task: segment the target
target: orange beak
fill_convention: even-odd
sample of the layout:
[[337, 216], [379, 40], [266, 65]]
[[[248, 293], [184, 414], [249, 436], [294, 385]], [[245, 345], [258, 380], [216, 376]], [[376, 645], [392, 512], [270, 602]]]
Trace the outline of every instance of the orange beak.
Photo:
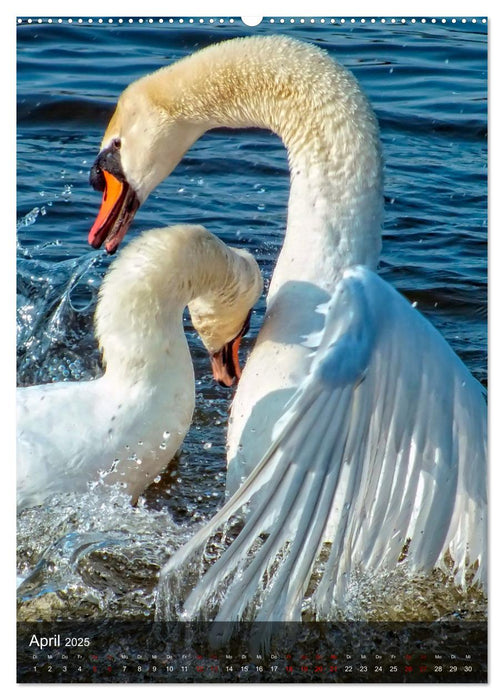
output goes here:
[[210, 356], [213, 376], [214, 380], [218, 382], [221, 386], [225, 386], [229, 387], [238, 382], [241, 375], [238, 352], [242, 336], [239, 335], [232, 341], [228, 343], [219, 351]]
[[128, 228], [139, 205], [139, 201], [134, 191], [125, 180], [121, 181], [106, 170], [102, 171], [105, 181], [101, 206], [95, 222], [88, 235], [88, 243], [95, 248], [99, 248], [104, 241], [107, 252], [112, 253], [116, 251]]
[[238, 382], [242, 373], [239, 361], [239, 357], [238, 353], [242, 337], [248, 332], [250, 323], [251, 309], [240, 331], [236, 337], [225, 345], [220, 351], [214, 353], [210, 356], [213, 375], [214, 379], [222, 386], [227, 386], [229, 387]]
[[95, 222], [89, 234], [88, 242], [92, 245], [99, 230], [104, 226], [111, 215], [115, 206], [120, 199], [123, 189], [123, 184], [109, 172], [103, 171], [105, 179], [105, 188], [103, 192], [103, 196], [101, 206]]

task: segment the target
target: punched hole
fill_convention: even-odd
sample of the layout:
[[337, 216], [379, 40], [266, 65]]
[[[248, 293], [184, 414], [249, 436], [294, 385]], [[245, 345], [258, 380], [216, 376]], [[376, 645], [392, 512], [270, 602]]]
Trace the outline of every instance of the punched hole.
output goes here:
[[251, 27], [259, 25], [262, 21], [263, 17], [243, 17], [241, 18], [244, 24]]

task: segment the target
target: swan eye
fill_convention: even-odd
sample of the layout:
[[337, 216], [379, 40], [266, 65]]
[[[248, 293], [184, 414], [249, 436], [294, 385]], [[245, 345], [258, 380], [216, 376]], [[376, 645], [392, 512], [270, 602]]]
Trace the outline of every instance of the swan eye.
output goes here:
[[112, 143], [113, 147], [116, 149], [120, 149], [121, 145], [121, 139], [119, 138], [115, 138]]

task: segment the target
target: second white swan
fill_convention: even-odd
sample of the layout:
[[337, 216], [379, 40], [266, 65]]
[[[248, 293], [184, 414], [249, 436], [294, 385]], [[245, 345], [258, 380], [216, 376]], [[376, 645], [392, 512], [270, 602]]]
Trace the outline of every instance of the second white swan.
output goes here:
[[17, 497], [19, 509], [41, 503], [56, 492], [83, 492], [92, 482], [121, 483], [134, 502], [143, 491], [168, 464], [180, 446], [191, 424], [195, 399], [193, 367], [182, 322], [183, 310], [188, 304], [194, 326], [211, 356], [216, 378], [229, 385], [240, 372], [236, 348], [248, 323], [248, 316], [262, 289], [262, 278], [254, 258], [248, 252], [229, 248], [202, 226], [180, 226], [150, 230], [128, 245], [109, 269], [101, 287], [95, 318], [96, 332], [106, 367], [102, 377], [91, 381], [60, 382], [17, 389]]

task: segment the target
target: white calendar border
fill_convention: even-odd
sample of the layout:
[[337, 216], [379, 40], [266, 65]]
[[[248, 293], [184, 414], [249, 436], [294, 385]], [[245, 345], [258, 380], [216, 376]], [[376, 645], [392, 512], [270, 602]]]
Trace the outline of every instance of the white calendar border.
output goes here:
[[[208, 8], [213, 9], [213, 19], [247, 16], [325, 18], [426, 18], [489, 18], [489, 64], [498, 77], [502, 64], [503, 31], [502, 8], [495, 3], [460, 0], [456, 2], [425, 2], [406, 8], [404, 2], [322, 2], [315, 0], [304, 4], [282, 0], [206, 3], [189, 0], [183, 2], [99, 2], [92, 0], [69, 3], [53, 0], [43, 3], [23, 0], [2, 14], [2, 55], [6, 85], [5, 93], [10, 100], [15, 93], [15, 33], [11, 30], [19, 17], [40, 19], [44, 17], [79, 18], [138, 17], [140, 8], [144, 18], [166, 17], [209, 18]], [[491, 565], [490, 666], [490, 685], [486, 688], [472, 685], [444, 686], [407, 685], [407, 695], [431, 693], [435, 696], [456, 692], [459, 699], [483, 690], [490, 698], [499, 696], [504, 686], [500, 656], [502, 629], [502, 575], [500, 533], [504, 531], [498, 494], [504, 493], [502, 461], [504, 450], [496, 441], [502, 427], [503, 408], [498, 397], [504, 394], [504, 373], [500, 359], [504, 356], [501, 301], [504, 297], [504, 276], [497, 271], [497, 265], [504, 260], [504, 222], [498, 206], [493, 205], [490, 214], [491, 243], [489, 259], [490, 271], [490, 371], [491, 383], [490, 396], [491, 476], [491, 542], [497, 544], [492, 549]], [[7, 570], [1, 589], [7, 609], [4, 618], [2, 641], [4, 670], [2, 686], [16, 697], [54, 698], [63, 693], [89, 694], [89, 686], [15, 686], [15, 609], [13, 596], [15, 551], [15, 483], [13, 470], [15, 450], [15, 428], [14, 411], [7, 405], [3, 411], [1, 439], [3, 466], [9, 477], [3, 491], [2, 523], [6, 541], [13, 547], [13, 556], [6, 556]], [[4, 109], [2, 124], [5, 135], [2, 184], [4, 261], [0, 291], [2, 295], [4, 341], [0, 349], [0, 364], [5, 397], [15, 402], [12, 373], [15, 366], [15, 330], [13, 318], [15, 279], [15, 241], [12, 233], [15, 229], [15, 109]], [[291, 698], [305, 697], [312, 686], [285, 684], [271, 686], [224, 684], [188, 686], [151, 684], [141, 686], [141, 693], [183, 693], [185, 698], [217, 693], [222, 697], [249, 696], [258, 692], [266, 698], [287, 695]], [[492, 155], [491, 160], [490, 202], [499, 201], [502, 185], [500, 173], [503, 116], [500, 80], [494, 80], [495, 89], [491, 94], [490, 122]], [[404, 694], [405, 685], [319, 684], [315, 691], [318, 697], [338, 693], [349, 693], [354, 697], [372, 693], [380, 699], [395, 693]], [[93, 686], [92, 692], [98, 699], [106, 694], [107, 700], [120, 693], [122, 698], [139, 690], [137, 684], [116, 685]], [[310, 15], [302, 12], [309, 5]]]

